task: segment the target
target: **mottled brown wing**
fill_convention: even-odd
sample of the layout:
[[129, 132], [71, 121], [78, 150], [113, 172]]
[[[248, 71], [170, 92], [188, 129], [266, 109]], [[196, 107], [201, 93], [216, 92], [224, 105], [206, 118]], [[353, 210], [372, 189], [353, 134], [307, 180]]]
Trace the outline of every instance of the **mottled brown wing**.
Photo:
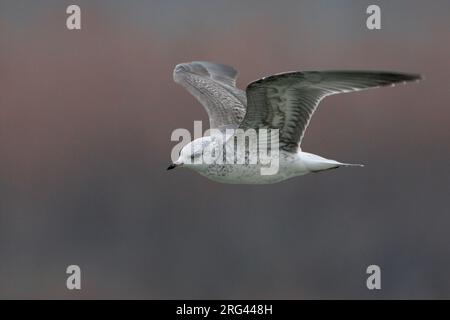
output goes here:
[[175, 81], [187, 89], [201, 103], [208, 113], [211, 128], [237, 128], [241, 122], [245, 114], [246, 98], [245, 92], [236, 87], [236, 80], [237, 72], [233, 67], [209, 62], [196, 61], [192, 62], [179, 64], [175, 67], [173, 77]]
[[419, 75], [390, 72], [368, 71], [325, 71], [321, 72], [311, 71], [305, 72], [292, 72], [274, 75], [256, 81], [249, 84], [246, 90], [247, 96], [247, 111], [240, 128], [246, 129], [271, 128], [279, 129], [280, 141], [279, 140], [280, 149], [296, 153], [312, 116], [318, 105], [323, 98], [330, 95], [392, 85], [421, 79]]

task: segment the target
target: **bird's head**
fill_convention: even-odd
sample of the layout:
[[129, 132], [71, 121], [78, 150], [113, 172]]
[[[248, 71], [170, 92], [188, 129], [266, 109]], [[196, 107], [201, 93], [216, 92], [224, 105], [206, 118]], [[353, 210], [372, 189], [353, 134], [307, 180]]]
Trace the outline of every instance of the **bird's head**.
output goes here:
[[178, 159], [169, 166], [166, 170], [170, 170], [182, 166], [196, 170], [201, 170], [205, 165], [204, 157], [208, 154], [206, 151], [212, 140], [208, 137], [204, 137], [195, 140], [184, 146], [180, 152]]

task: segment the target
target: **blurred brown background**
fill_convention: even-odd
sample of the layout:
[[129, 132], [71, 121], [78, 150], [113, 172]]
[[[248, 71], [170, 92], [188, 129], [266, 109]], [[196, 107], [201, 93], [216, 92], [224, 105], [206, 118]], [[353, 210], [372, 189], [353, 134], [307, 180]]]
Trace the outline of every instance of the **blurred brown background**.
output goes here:
[[[449, 1], [199, 1], [90, 0], [58, 1], [0, 0], [0, 298], [397, 298], [450, 298], [450, 213], [448, 208], [450, 174]], [[183, 88], [172, 82], [172, 70], [176, 63], [194, 60], [208, 60], [234, 65], [240, 72], [238, 83], [241, 87], [262, 76], [289, 70], [348, 69], [379, 69], [422, 73], [427, 79], [421, 83], [326, 98], [313, 119], [302, 149], [337, 160], [367, 164], [363, 169], [345, 169], [297, 178], [277, 185], [259, 186], [220, 185], [187, 170], [165, 171], [174, 144], [169, 137], [174, 128], [193, 128], [193, 120], [208, 120], [201, 106]], [[65, 26], [67, 5], [75, 3], [82, 7], [82, 31], [68, 31]], [[76, 264], [82, 268], [82, 291], [70, 292], [65, 287], [67, 265]], [[366, 7], [372, 3], [382, 6], [382, 30], [370, 32], [366, 27]], [[367, 291], [365, 269], [370, 263], [382, 267], [382, 291]]]

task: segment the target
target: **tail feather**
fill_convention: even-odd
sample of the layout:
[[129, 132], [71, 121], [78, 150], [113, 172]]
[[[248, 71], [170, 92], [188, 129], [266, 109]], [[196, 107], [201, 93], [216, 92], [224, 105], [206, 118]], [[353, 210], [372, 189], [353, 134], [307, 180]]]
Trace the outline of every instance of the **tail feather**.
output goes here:
[[342, 164], [341, 165], [341, 166], [348, 167], [364, 167], [364, 164], [352, 164], [344, 163]]

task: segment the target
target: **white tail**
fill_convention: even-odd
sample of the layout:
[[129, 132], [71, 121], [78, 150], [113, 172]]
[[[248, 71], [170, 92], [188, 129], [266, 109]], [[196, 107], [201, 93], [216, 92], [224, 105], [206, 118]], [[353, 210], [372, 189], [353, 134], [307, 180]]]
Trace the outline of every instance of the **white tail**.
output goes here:
[[343, 163], [345, 164], [341, 164], [341, 166], [350, 167], [364, 167], [364, 164], [351, 164]]

